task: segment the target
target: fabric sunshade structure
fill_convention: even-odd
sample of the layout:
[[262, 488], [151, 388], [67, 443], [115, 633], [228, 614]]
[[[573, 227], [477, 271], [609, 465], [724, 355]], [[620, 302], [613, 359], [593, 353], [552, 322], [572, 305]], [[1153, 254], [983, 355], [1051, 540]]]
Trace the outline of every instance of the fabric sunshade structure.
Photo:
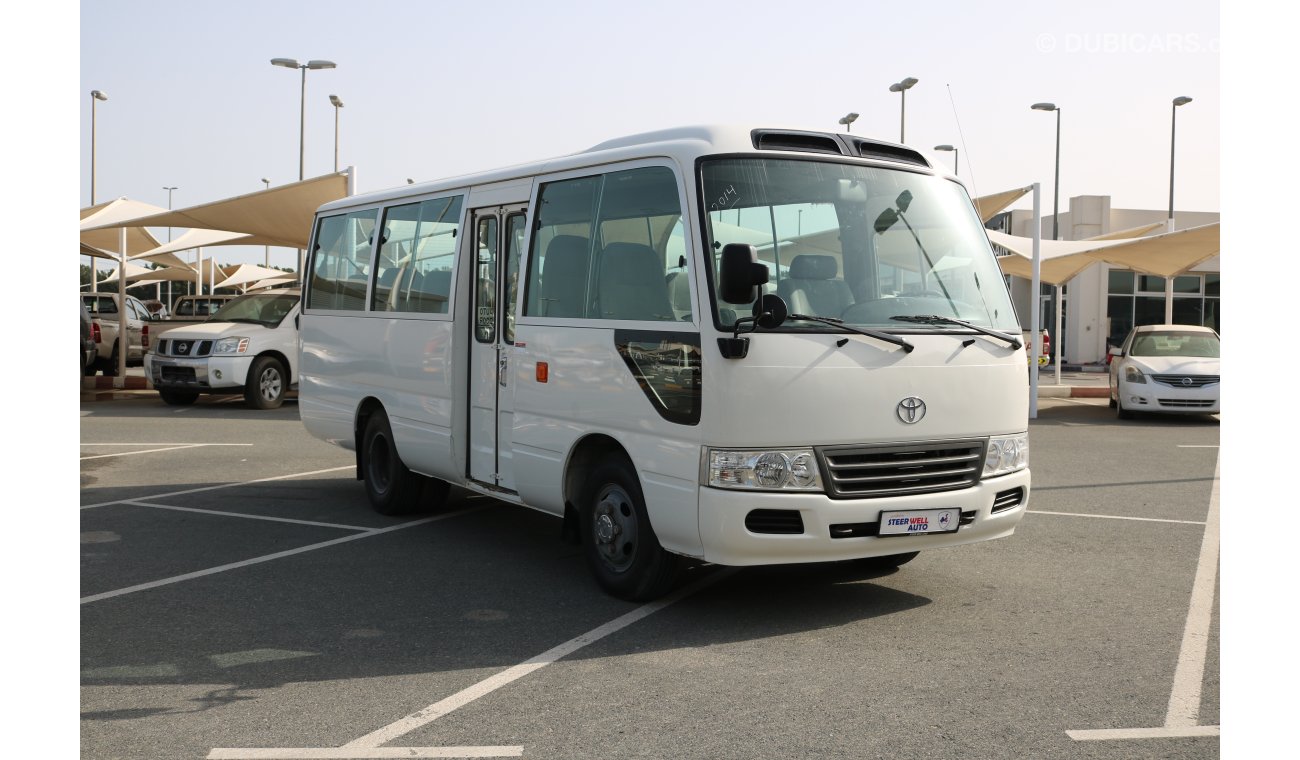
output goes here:
[[[1220, 253], [1220, 224], [1213, 224], [1136, 239], [1068, 241], [1040, 241], [1040, 280], [1053, 285], [1063, 284], [1099, 261], [1150, 274], [1166, 277], [1179, 275]], [[1004, 273], [1028, 279], [1032, 278], [1032, 239], [1012, 236], [989, 230], [988, 235], [991, 242], [1012, 252], [997, 259]]]
[[1025, 187], [984, 196], [974, 199], [974, 203], [978, 211], [982, 223], [986, 223], [1008, 206], [1032, 190], [1032, 186]]
[[[80, 209], [80, 232], [81, 254], [95, 257], [116, 259], [120, 256], [119, 247], [119, 234], [116, 228], [122, 226], [118, 222], [167, 211], [159, 207], [122, 198]], [[127, 226], [127, 257], [159, 246], [159, 242], [144, 226], [134, 225]]]
[[[351, 179], [349, 172], [340, 172], [214, 202], [181, 209], [112, 219], [88, 227], [94, 230], [104, 230], [115, 227], [178, 227], [239, 233], [256, 237], [238, 241], [238, 244], [273, 245], [302, 249], [307, 247], [316, 210], [321, 205], [347, 196]], [[156, 242], [150, 248], [159, 247]]]
[[297, 274], [250, 264], [242, 264], [226, 269], [224, 279], [218, 279], [212, 286], [216, 288], [226, 288], [237, 287], [272, 279], [282, 280], [289, 282], [297, 279]]
[[[126, 266], [127, 283], [133, 283], [140, 280], [149, 279], [154, 279], [152, 276], [156, 273], [166, 271], [161, 269], [156, 270], [147, 268], [127, 261]], [[109, 274], [98, 282], [102, 285], [116, 282], [118, 275], [118, 270], [114, 269]]]

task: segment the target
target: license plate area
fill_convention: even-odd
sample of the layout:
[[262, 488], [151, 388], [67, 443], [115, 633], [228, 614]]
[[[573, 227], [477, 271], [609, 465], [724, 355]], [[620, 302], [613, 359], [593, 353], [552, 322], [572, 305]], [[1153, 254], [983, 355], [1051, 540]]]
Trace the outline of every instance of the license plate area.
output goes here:
[[957, 532], [961, 523], [961, 510], [957, 508], [884, 511], [880, 513], [878, 536], [892, 536], [925, 535]]

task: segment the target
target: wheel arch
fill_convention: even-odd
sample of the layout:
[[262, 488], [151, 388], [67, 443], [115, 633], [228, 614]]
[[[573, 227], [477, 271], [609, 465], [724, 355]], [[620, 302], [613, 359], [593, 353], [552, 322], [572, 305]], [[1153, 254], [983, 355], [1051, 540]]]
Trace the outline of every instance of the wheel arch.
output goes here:
[[617, 439], [605, 434], [593, 433], [578, 440], [572, 447], [565, 468], [563, 483], [564, 514], [561, 533], [564, 541], [574, 544], [581, 544], [578, 522], [578, 506], [582, 497], [584, 487], [596, 467], [608, 458], [621, 458], [629, 464], [634, 477], [639, 478], [635, 465], [626, 449]]
[[370, 417], [377, 412], [386, 414], [386, 410], [381, 401], [373, 396], [368, 396], [359, 403], [354, 418], [354, 429], [353, 434], [354, 446], [355, 478], [359, 481], [364, 479], [363, 472], [362, 452], [363, 448], [361, 440]]

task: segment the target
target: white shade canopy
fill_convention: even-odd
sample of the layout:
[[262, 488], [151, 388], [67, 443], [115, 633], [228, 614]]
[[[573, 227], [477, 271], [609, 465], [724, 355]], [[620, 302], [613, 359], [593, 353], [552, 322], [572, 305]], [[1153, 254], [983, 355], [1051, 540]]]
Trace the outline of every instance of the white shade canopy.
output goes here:
[[[1101, 261], [1148, 274], [1170, 277], [1189, 271], [1197, 265], [1218, 255], [1220, 251], [1220, 224], [1213, 224], [1136, 239], [1067, 241], [1040, 240], [1040, 280], [1051, 285], [1062, 285], [1093, 264]], [[990, 230], [988, 235], [991, 242], [1011, 251], [1010, 255], [998, 257], [1002, 272], [1028, 279], [1032, 277], [1033, 239], [1013, 236]]]
[[[340, 172], [209, 203], [172, 211], [163, 209], [134, 215], [117, 214], [83, 221], [83, 229], [100, 231], [118, 227], [180, 227], [238, 233], [257, 237], [226, 243], [275, 245], [302, 249], [308, 246], [315, 211], [323, 204], [347, 196], [350, 180], [348, 172]], [[159, 247], [156, 242], [138, 252]]]

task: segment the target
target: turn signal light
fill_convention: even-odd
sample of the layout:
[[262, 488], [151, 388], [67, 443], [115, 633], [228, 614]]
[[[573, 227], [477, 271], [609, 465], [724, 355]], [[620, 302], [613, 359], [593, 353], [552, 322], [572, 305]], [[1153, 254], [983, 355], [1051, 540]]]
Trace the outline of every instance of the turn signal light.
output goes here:
[[548, 381], [549, 368], [547, 362], [536, 362], [536, 381], [540, 383], [547, 383]]

